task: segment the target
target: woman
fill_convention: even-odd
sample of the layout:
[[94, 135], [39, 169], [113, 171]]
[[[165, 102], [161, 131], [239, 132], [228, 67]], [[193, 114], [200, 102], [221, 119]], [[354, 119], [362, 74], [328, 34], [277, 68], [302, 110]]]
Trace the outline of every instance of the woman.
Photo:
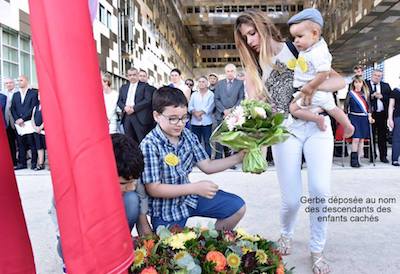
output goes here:
[[393, 131], [392, 140], [392, 166], [400, 166], [399, 162], [400, 150], [400, 88], [395, 88], [392, 92], [390, 96], [388, 114], [388, 119], [387, 123], [390, 130]]
[[[281, 237], [278, 241], [280, 251], [284, 255], [290, 254], [292, 238], [297, 212], [300, 206], [300, 198], [302, 194], [301, 169], [302, 155], [303, 151], [307, 163], [309, 183], [309, 198], [326, 197], [330, 196], [330, 178], [333, 150], [333, 137], [329, 117], [325, 116], [325, 123], [329, 128], [325, 131], [320, 131], [315, 123], [291, 119], [288, 113], [294, 91], [293, 86], [293, 72], [288, 67], [288, 62], [296, 61], [297, 50], [292, 43], [285, 43], [277, 29], [266, 15], [260, 11], [247, 10], [238, 17], [235, 24], [235, 42], [246, 71], [246, 87], [249, 97], [267, 101], [272, 104], [275, 110], [287, 114], [285, 124], [293, 136], [284, 142], [272, 147], [273, 155], [281, 190], [282, 201], [281, 216]], [[330, 273], [330, 268], [322, 252], [325, 246], [327, 222], [318, 222], [317, 217], [325, 215], [322, 213], [310, 213], [311, 233], [310, 248], [313, 265], [312, 269], [314, 273]], [[332, 92], [345, 86], [344, 80], [339, 77], [336, 72], [331, 72], [331, 77], [322, 84], [318, 89]], [[318, 203], [309, 206], [321, 208], [326, 204]], [[304, 101], [309, 102], [312, 95], [308, 94], [304, 97]]]
[[105, 73], [102, 78], [103, 90], [104, 99], [105, 103], [106, 113], [109, 126], [109, 134], [118, 133], [117, 116], [117, 110], [118, 92], [112, 89], [111, 88], [112, 82], [112, 78], [110, 74], [109, 73]]
[[355, 129], [354, 133], [352, 137], [351, 157], [350, 162], [351, 167], [360, 167], [359, 159], [359, 155], [363, 152], [363, 139], [370, 139], [370, 123], [373, 123], [373, 121], [370, 110], [370, 105], [367, 99], [369, 96], [369, 90], [367, 85], [363, 80], [362, 76], [355, 76], [350, 86], [350, 90], [348, 93], [345, 101], [344, 110], [347, 113], [350, 120]]

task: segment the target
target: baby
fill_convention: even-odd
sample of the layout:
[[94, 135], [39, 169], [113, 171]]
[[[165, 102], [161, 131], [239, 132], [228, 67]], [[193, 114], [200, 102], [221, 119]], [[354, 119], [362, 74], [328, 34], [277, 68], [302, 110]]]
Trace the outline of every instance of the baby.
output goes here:
[[[319, 11], [313, 8], [309, 8], [302, 11], [289, 19], [290, 32], [294, 39], [294, 44], [299, 51], [299, 56], [294, 65], [294, 87], [299, 90], [294, 95], [295, 98], [290, 106], [290, 113], [295, 117], [303, 120], [315, 122], [320, 130], [326, 130], [324, 114], [328, 113], [344, 126], [344, 137], [348, 138], [353, 135], [354, 129], [350, 121], [343, 111], [335, 105], [333, 96], [330, 92], [320, 91], [316, 91], [319, 85], [325, 81], [329, 75], [331, 68], [331, 63], [332, 57], [329, 51], [327, 44], [321, 36], [321, 32], [323, 25], [323, 19]], [[301, 94], [315, 94], [312, 98], [310, 107], [305, 107]]]

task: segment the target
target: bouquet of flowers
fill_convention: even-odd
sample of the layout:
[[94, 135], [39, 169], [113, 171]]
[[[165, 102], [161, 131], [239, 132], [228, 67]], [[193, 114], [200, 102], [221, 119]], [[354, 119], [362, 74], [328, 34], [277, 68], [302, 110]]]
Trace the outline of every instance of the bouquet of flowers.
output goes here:
[[222, 274], [247, 273], [256, 273], [277, 274], [292, 273], [292, 270], [286, 270], [280, 254], [275, 248], [275, 243], [262, 238], [258, 235], [254, 236], [247, 233], [242, 229], [238, 229], [235, 231], [216, 231], [211, 223], [208, 228], [197, 227], [180, 229], [175, 227], [170, 230], [162, 226], [157, 230], [157, 235], [145, 238], [136, 238], [135, 260], [130, 269], [131, 273], [150, 274], [201, 274], [224, 273]]
[[289, 137], [289, 133], [282, 125], [285, 116], [281, 113], [272, 113], [272, 109], [270, 105], [264, 102], [246, 99], [229, 114], [224, 119], [222, 123], [216, 128], [211, 137], [212, 140], [229, 147], [234, 150], [238, 151], [243, 149], [248, 151], [243, 160], [242, 168], [244, 172], [261, 173], [265, 171], [267, 167], [267, 163], [265, 158], [262, 154], [261, 149], [264, 146], [268, 146], [282, 142]]

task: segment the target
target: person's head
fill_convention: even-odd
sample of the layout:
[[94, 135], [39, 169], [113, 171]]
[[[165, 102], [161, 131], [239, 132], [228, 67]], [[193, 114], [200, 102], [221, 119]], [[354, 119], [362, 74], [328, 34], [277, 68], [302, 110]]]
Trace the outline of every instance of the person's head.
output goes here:
[[194, 86], [194, 82], [193, 79], [189, 79], [191, 78], [185, 80], [185, 84], [192, 90]]
[[177, 84], [181, 81], [181, 71], [179, 69], [175, 68], [171, 70], [170, 75], [170, 79], [172, 83]]
[[294, 44], [299, 50], [303, 51], [309, 48], [314, 44], [320, 40], [323, 24], [324, 24], [322, 15], [317, 9], [313, 8], [309, 8], [303, 10], [290, 18], [288, 21], [289, 29], [291, 34], [294, 39]]
[[245, 80], [245, 73], [242, 71], [237, 74], [237, 79], [243, 81]]
[[218, 78], [216, 74], [212, 73], [210, 75], [209, 73], [208, 80], [211, 86], [212, 84], [212, 86], [216, 85], [217, 81], [218, 83]]
[[255, 85], [257, 95], [261, 97], [270, 97], [261, 79], [261, 68], [272, 65], [271, 58], [272, 60], [273, 54], [272, 41], [279, 42], [283, 42], [282, 36], [265, 12], [258, 10], [253, 10], [249, 9], [239, 15], [235, 22], [234, 33], [235, 43], [239, 53], [241, 61], [250, 79]]
[[127, 77], [130, 83], [134, 84], [134, 83], [138, 82], [139, 78], [138, 77], [138, 71], [137, 69], [132, 67], [133, 68], [129, 68], [127, 72]]
[[228, 80], [232, 80], [235, 79], [236, 75], [236, 67], [235, 65], [230, 63], [231, 64], [227, 64], [224, 69], [225, 71], [226, 77]]
[[140, 69], [139, 72], [138, 76], [139, 80], [139, 81], [147, 83], [148, 79], [148, 76], [146, 71], [142, 69]]
[[153, 107], [153, 113], [154, 119], [160, 127], [168, 136], [173, 137], [179, 137], [186, 123], [189, 119], [188, 112], [188, 103], [186, 98], [182, 91], [176, 88], [165, 86], [155, 91], [153, 97], [152, 103]]
[[107, 88], [111, 87], [112, 83], [112, 77], [110, 73], [107, 72], [102, 75], [102, 80], [103, 88]]
[[27, 89], [28, 87], [29, 81], [27, 77], [28, 76], [22, 75], [18, 77], [18, 85], [20, 89]]
[[372, 73], [371, 79], [372, 81], [373, 82], [377, 84], [381, 82], [383, 76], [383, 72], [381, 70], [377, 69], [375, 69]]
[[134, 181], [140, 177], [144, 169], [144, 164], [143, 155], [138, 145], [132, 138], [120, 133], [111, 134], [111, 136], [115, 159], [120, 183], [121, 191], [125, 192], [130, 190], [130, 186]]
[[208, 80], [206, 76], [200, 76], [198, 79], [198, 87], [200, 91], [204, 91], [208, 89]]
[[294, 23], [290, 25], [290, 33], [294, 40], [294, 44], [298, 50], [303, 51], [309, 48], [320, 40], [321, 32], [321, 26], [314, 22], [309, 20], [305, 20], [298, 23]]
[[369, 94], [369, 90], [367, 85], [364, 80], [362, 76], [356, 76], [358, 75], [354, 76], [351, 85], [351, 90], [359, 91], [363, 91], [367, 97], [368, 99]]
[[363, 76], [363, 70], [364, 72], [363, 67], [362, 65], [361, 65], [355, 65], [353, 69], [355, 76]]
[[15, 89], [15, 84], [14, 80], [10, 78], [6, 78], [4, 81], [5, 87], [7, 91], [13, 91], [11, 90]]

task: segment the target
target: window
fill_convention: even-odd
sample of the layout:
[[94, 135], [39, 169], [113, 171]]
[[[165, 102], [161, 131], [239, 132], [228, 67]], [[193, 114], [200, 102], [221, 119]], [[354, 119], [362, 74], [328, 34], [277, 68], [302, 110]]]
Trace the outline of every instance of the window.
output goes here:
[[215, 7], [209, 7], [209, 12], [211, 13], [215, 13]]
[[107, 13], [107, 27], [111, 27], [111, 14], [108, 10]]
[[26, 75], [27, 75], [29, 78], [31, 69], [30, 62], [31, 57], [29, 53], [21, 52], [20, 55], [20, 60], [21, 74]]
[[290, 5], [290, 10], [291, 12], [295, 12], [296, 10], [296, 6], [294, 5]]
[[100, 19], [99, 17], [100, 21], [101, 22], [103, 22], [101, 23], [106, 24], [106, 11], [105, 7], [101, 4], [99, 6], [100, 11], [99, 13]]
[[190, 14], [193, 13], [193, 7], [187, 7], [186, 12], [186, 13]]
[[261, 8], [261, 10], [265, 12], [266, 10], [267, 12], [267, 6], [266, 5], [262, 5]]
[[228, 6], [224, 6], [224, 12], [229, 13], [230, 11], [230, 7]]
[[231, 12], [238, 12], [238, 7], [236, 6], [232, 6], [231, 8]]
[[197, 13], [200, 13], [200, 7], [196, 6], [194, 10], [196, 14]]

